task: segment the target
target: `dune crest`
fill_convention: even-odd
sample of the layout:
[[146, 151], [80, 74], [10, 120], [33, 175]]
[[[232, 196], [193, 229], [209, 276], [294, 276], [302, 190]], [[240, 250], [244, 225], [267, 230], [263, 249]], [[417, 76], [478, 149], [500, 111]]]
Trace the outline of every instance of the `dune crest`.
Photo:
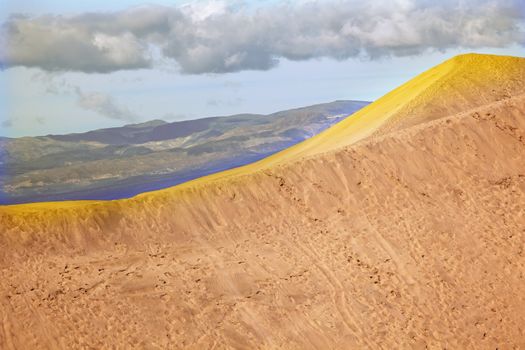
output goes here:
[[[466, 54], [454, 57], [437, 66], [430, 69], [392, 91], [346, 119], [315, 136], [287, 149], [254, 163], [200, 178], [168, 189], [146, 193], [137, 197], [154, 195], [163, 191], [171, 191], [208, 183], [220, 179], [246, 175], [275, 165], [288, 163], [350, 145], [369, 137], [381, 135], [415, 125], [462, 112], [525, 93], [525, 58], [506, 56]], [[62, 202], [21, 205], [16, 207], [23, 211], [44, 208], [78, 206], [67, 201]], [[104, 201], [84, 201], [90, 204]]]
[[[455, 58], [417, 77], [359, 112], [357, 118], [340, 123], [313, 139], [259, 163], [164, 190], [116, 201], [48, 203], [1, 207], [0, 262], [0, 308], [5, 311], [0, 334], [0, 348], [130, 347], [205, 348], [438, 348], [524, 348], [525, 232], [525, 59], [470, 55]], [[474, 62], [483, 62], [480, 68], [487, 76], [475, 76]], [[384, 114], [397, 100], [399, 104], [393, 113]], [[450, 106], [448, 99], [457, 95], [458, 102]]]
[[518, 95], [525, 92], [525, 59], [516, 57], [473, 54], [466, 54], [452, 58], [437, 66], [428, 70], [382, 97], [349, 118], [328, 129], [322, 133], [274, 156], [275, 162], [301, 156], [309, 156], [326, 152], [349, 145], [373, 135], [381, 135], [425, 122], [462, 112]]

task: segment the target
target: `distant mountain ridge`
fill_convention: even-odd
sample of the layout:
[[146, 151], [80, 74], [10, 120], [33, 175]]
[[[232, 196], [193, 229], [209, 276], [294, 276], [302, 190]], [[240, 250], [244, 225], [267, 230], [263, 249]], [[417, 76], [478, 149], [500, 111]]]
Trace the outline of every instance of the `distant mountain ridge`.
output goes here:
[[9, 204], [39, 201], [74, 199], [115, 199], [128, 197], [143, 192], [171, 186], [208, 174], [253, 162], [313, 136], [368, 104], [362, 101], [335, 101], [333, 102], [278, 112], [269, 115], [245, 114], [172, 122], [157, 120], [79, 133], [8, 139], [0, 139], [0, 204]]
[[169, 123], [158, 120], [144, 123], [127, 125], [119, 127], [100, 129], [83, 133], [77, 133], [62, 135], [48, 135], [49, 138], [59, 141], [73, 142], [84, 141], [99, 142], [107, 144], [119, 145], [132, 144], [139, 144], [151, 141], [159, 141], [171, 139], [179, 137], [184, 137], [207, 129], [213, 117], [207, 118]]

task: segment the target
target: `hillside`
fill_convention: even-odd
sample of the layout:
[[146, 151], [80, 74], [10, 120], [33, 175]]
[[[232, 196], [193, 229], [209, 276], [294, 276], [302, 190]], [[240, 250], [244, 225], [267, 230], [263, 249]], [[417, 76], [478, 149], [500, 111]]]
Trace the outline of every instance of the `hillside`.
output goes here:
[[[6, 310], [0, 335], [0, 347], [54, 348], [119, 346], [123, 347], [214, 348], [477, 348], [525, 348], [524, 326], [525, 253], [525, 59], [471, 55], [455, 58], [423, 74], [317, 136], [262, 161], [164, 190], [146, 193], [127, 200], [47, 203], [0, 207], [0, 247], [1, 309]], [[484, 75], [475, 75], [477, 65]], [[457, 101], [446, 100], [457, 94]]]
[[91, 199], [110, 199], [127, 198], [142, 192], [165, 188], [212, 173], [253, 162], [281, 150], [316, 134], [369, 104], [361, 101], [337, 101], [328, 103], [279, 112], [268, 115], [247, 114], [224, 117], [217, 117], [168, 123], [159, 120], [113, 128], [96, 130], [84, 133], [0, 140], [0, 204], [8, 204], [41, 201]]

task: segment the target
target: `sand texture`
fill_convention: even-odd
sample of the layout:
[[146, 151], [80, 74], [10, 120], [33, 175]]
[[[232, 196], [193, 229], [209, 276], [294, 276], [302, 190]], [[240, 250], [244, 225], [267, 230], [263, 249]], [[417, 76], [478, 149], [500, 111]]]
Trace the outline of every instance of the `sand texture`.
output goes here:
[[[78, 348], [299, 349], [426, 349], [525, 349], [525, 98], [523, 82], [510, 79], [525, 72], [525, 59], [499, 58], [509, 65], [494, 77], [493, 92], [486, 92], [488, 76], [480, 84], [466, 78], [460, 85], [450, 81], [450, 77], [431, 84], [406, 100], [398, 98], [408, 111], [390, 117], [366, 130], [366, 137], [353, 138], [357, 129], [340, 123], [309, 142], [321, 148], [316, 152], [311, 144], [260, 163], [172, 188], [118, 201], [48, 203], [0, 207], [0, 349]], [[444, 97], [451, 86], [463, 86], [470, 97], [438, 114], [437, 108], [410, 114], [421, 105], [436, 106], [441, 85]], [[342, 135], [346, 126], [350, 141], [323, 141], [329, 131]], [[514, 74], [497, 82], [503, 71]]]

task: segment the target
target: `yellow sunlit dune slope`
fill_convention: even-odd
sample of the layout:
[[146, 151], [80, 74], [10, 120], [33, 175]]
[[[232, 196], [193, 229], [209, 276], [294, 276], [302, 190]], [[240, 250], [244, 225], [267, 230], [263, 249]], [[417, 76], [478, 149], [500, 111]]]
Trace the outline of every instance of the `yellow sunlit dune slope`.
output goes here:
[[461, 112], [525, 92], [525, 58], [472, 54], [467, 54], [455, 57], [423, 73], [392, 91], [358, 112], [316, 136], [271, 157], [262, 163], [276, 163], [291, 160], [298, 157], [318, 154], [349, 145], [374, 134], [382, 134], [419, 123]]
[[523, 93], [525, 89], [525, 58], [505, 56], [474, 54], [465, 54], [453, 58], [423, 73], [390, 92], [359, 111], [316, 136], [253, 164], [206, 177], [201, 180], [210, 180], [222, 177], [246, 173], [262, 169], [272, 165], [285, 163], [347, 146], [373, 135], [383, 134], [424, 122], [465, 111]]

